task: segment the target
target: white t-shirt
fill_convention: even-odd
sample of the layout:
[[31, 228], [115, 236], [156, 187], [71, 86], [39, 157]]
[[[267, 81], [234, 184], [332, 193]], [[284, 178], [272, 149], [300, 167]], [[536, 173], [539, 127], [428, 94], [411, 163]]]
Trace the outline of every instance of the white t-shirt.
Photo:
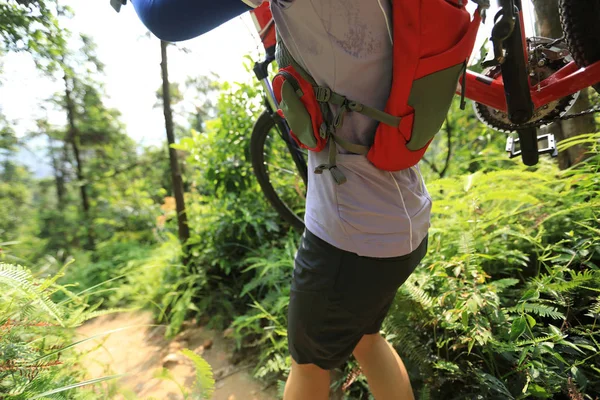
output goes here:
[[[305, 220], [306, 228], [317, 236], [340, 249], [371, 257], [393, 257], [405, 255], [416, 249], [427, 234], [430, 220], [431, 201], [418, 167], [392, 173], [378, 169], [369, 162], [365, 156], [352, 154], [337, 154], [337, 165], [347, 178], [347, 183], [336, 185], [329, 172], [314, 175], [315, 166], [327, 163], [328, 149], [319, 153], [309, 152], [309, 176]], [[358, 102], [384, 110], [390, 90], [392, 77], [391, 9], [390, 0], [271, 0], [271, 8], [276, 25], [283, 41], [294, 59], [310, 73], [317, 83]], [[343, 125], [336, 134], [353, 143], [371, 145], [377, 125], [376, 121], [357, 113], [350, 113], [345, 116]], [[259, 5], [262, 0], [244, 0]]]

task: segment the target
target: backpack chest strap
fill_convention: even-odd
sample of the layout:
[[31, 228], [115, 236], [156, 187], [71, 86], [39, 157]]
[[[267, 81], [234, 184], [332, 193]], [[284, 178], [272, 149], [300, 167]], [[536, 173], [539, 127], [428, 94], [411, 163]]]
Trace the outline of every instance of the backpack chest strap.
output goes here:
[[357, 112], [384, 124], [394, 127], [398, 127], [402, 117], [397, 117], [374, 108], [355, 101], [350, 100], [346, 97], [337, 93], [326, 87], [321, 86], [317, 86], [313, 88], [314, 90], [317, 101], [324, 103], [328, 103], [340, 106], [340, 111], [336, 117], [333, 125], [337, 128], [342, 125], [344, 114], [349, 111]]
[[323, 105], [330, 104], [340, 107], [329, 128], [329, 136], [332, 140], [329, 141], [329, 146], [328, 163], [319, 165], [314, 172], [321, 175], [325, 170], [329, 170], [335, 182], [339, 185], [346, 182], [346, 178], [343, 173], [337, 166], [336, 161], [337, 149], [337, 145], [354, 154], [365, 155], [369, 152], [370, 147], [353, 143], [339, 137], [336, 133], [337, 129], [343, 125], [344, 116], [349, 112], [357, 112], [384, 124], [394, 127], [398, 127], [401, 121], [401, 117], [396, 117], [384, 112], [355, 101], [350, 100], [346, 97], [337, 93], [326, 87], [320, 86], [313, 86], [316, 100]]

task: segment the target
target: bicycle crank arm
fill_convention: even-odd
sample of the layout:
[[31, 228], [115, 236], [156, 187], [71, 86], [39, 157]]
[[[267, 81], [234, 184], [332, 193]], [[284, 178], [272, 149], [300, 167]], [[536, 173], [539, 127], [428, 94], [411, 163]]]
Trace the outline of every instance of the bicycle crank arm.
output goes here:
[[[549, 154], [553, 157], [557, 157], [558, 155], [555, 138], [553, 134], [545, 134], [537, 136], [537, 140], [538, 154]], [[511, 159], [520, 156], [521, 152], [520, 139], [510, 136], [507, 139], [506, 148], [506, 152], [508, 152]]]

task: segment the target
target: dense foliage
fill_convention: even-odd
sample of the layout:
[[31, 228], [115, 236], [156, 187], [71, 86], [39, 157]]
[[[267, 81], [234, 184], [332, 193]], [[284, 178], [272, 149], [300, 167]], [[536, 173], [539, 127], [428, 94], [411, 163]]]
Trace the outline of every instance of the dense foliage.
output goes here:
[[[71, 390], [92, 383], [98, 383], [115, 378], [111, 375], [93, 382], [83, 381], [84, 371], [77, 368], [78, 356], [74, 349], [76, 344], [72, 329], [87, 320], [106, 313], [111, 310], [100, 311], [87, 305], [84, 295], [71, 292], [66, 288], [55, 283], [62, 274], [58, 274], [51, 278], [41, 279], [32, 275], [31, 271], [20, 266], [0, 263], [0, 350], [0, 397], [19, 399], [54, 398], [94, 398], [91, 393]], [[61, 302], [52, 301], [52, 296], [58, 292], [66, 294], [67, 298]]]
[[[168, 324], [167, 337], [175, 336], [188, 318], [231, 333], [241, 356], [253, 362], [255, 376], [271, 383], [282, 383], [291, 368], [286, 339], [287, 305], [298, 236], [267, 203], [252, 173], [249, 150], [250, 130], [262, 110], [260, 85], [249, 77], [238, 83], [217, 82], [207, 77], [192, 78], [182, 86], [172, 82], [174, 112], [190, 123], [176, 126], [184, 181], [186, 208], [191, 234], [184, 248], [177, 238], [177, 216], [166, 146], [140, 149], [127, 135], [118, 111], [106, 106], [101, 64], [90, 37], [73, 38], [76, 50], [65, 50], [68, 33], [58, 28], [58, 18], [69, 12], [52, 2], [10, 1], [0, 6], [0, 51], [31, 51], [44, 72], [50, 67], [60, 70], [64, 88], [44, 104], [64, 114], [66, 125], [57, 127], [42, 119], [32, 136], [47, 138], [47, 154], [54, 176], [37, 180], [13, 158], [23, 139], [16, 136], [10, 122], [0, 115], [0, 203], [5, 211], [0, 226], [0, 398], [32, 398], [44, 392], [82, 383], [83, 373], [78, 370], [72, 328], [101, 313], [134, 308], [151, 308], [158, 323]], [[586, 145], [590, 157], [567, 170], [558, 170], [554, 160], [544, 158], [537, 167], [528, 168], [504, 155], [504, 136], [481, 126], [470, 109], [460, 111], [457, 101], [421, 167], [434, 203], [428, 256], [399, 292], [382, 330], [406, 362], [419, 399], [594, 399], [600, 391], [600, 134], [579, 136], [561, 146]], [[366, 382], [353, 359], [337, 373], [334, 388], [343, 388], [348, 399], [369, 398]], [[187, 399], [209, 394], [212, 385], [210, 369], [202, 359], [188, 352], [198, 370], [198, 390], [181, 389]], [[85, 398], [90, 392], [70, 390], [53, 394], [55, 398]], [[194, 92], [198, 102], [187, 115], [182, 91]], [[173, 379], [167, 371], [159, 371], [158, 378]], [[115, 395], [112, 385], [104, 395]]]

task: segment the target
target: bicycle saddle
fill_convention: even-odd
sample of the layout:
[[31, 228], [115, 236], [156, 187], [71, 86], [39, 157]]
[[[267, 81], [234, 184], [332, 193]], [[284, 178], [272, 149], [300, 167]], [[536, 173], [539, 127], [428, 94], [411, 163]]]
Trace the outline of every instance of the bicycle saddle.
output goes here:
[[252, 9], [240, 0], [130, 0], [140, 19], [149, 30], [160, 39], [171, 42], [187, 40], [201, 35], [238, 16]]

